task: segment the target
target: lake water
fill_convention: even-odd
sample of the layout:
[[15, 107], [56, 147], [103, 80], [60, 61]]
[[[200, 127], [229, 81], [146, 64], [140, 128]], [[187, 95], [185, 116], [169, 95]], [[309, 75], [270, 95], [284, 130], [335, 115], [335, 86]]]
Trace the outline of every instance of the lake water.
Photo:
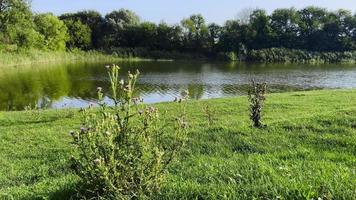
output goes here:
[[[148, 103], [171, 101], [176, 97], [180, 96], [181, 91], [188, 89], [192, 99], [212, 98], [245, 95], [251, 80], [267, 82], [269, 86], [269, 92], [278, 92], [330, 88], [356, 88], [356, 65], [343, 65], [339, 64], [317, 65], [293, 64], [258, 64], [236, 63], [184, 61], [164, 62], [150, 62], [123, 62], [117, 63], [121, 67], [123, 78], [129, 70], [139, 69], [141, 73], [138, 83], [138, 94]], [[96, 102], [96, 88], [100, 86], [107, 91], [109, 85], [105, 63], [82, 63], [74, 64], [51, 65], [0, 69], [0, 110], [22, 110], [27, 106], [36, 104], [41, 108], [64, 108], [71, 107], [80, 108]]]

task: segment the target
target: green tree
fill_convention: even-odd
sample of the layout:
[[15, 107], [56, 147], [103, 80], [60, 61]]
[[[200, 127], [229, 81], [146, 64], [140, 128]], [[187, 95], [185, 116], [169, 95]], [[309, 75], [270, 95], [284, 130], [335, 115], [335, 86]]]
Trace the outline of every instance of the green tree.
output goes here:
[[126, 9], [122, 9], [114, 11], [113, 11], [105, 16], [105, 18], [109, 24], [113, 25], [117, 27], [124, 28], [125, 26], [132, 25], [139, 25], [140, 21], [140, 19], [138, 15], [131, 11]]
[[212, 52], [216, 52], [218, 47], [220, 36], [221, 38], [222, 28], [222, 27], [217, 24], [213, 23], [212, 23], [208, 25], [208, 48], [212, 54]]
[[91, 40], [92, 46], [96, 48], [100, 48], [102, 47], [103, 31], [105, 23], [105, 21], [101, 14], [99, 12], [91, 10], [86, 10], [88, 11], [82, 11], [75, 13], [69, 13], [61, 15], [60, 18], [62, 20], [71, 20], [75, 21], [80, 20], [80, 22], [88, 26], [91, 30]]
[[170, 27], [167, 23], [163, 22], [161, 22], [157, 27], [157, 39], [158, 37], [157, 48], [159, 49], [168, 50], [172, 50], [175, 48], [172, 46], [173, 34], [172, 27]]
[[207, 41], [208, 35], [208, 30], [204, 17], [200, 14], [196, 14], [198, 15], [192, 15], [187, 19], [183, 19], [181, 22], [182, 27], [185, 34], [185, 43], [186, 47], [190, 50], [201, 51], [203, 50]]
[[251, 48], [256, 49], [266, 48], [270, 47], [273, 40], [273, 33], [270, 22], [270, 19], [265, 10], [257, 9], [258, 10], [254, 10], [250, 17], [250, 24], [252, 31], [253, 29], [252, 35], [250, 35], [252, 38]]
[[234, 20], [228, 20], [227, 22], [226, 20], [220, 39], [220, 45], [222, 49], [222, 51], [228, 52], [235, 51], [236, 53], [237, 49], [236, 48], [241, 41], [242, 40], [242, 36], [240, 32], [240, 25], [238, 21]]
[[0, 0], [0, 39], [2, 44], [8, 45], [12, 44], [22, 48], [29, 48], [37, 46], [37, 41], [41, 40], [40, 34], [34, 30], [34, 25], [30, 8], [29, 2], [25, 0]]
[[356, 14], [353, 16], [348, 16], [343, 19], [343, 29], [341, 41], [343, 48], [343, 50], [356, 50]]
[[44, 37], [44, 46], [46, 49], [58, 51], [62, 51], [66, 49], [66, 42], [68, 41], [69, 37], [67, 32], [67, 28], [63, 21], [62, 21], [58, 18], [52, 14], [48, 13], [46, 14], [42, 14], [36, 15], [34, 19], [37, 31], [43, 35]]
[[166, 23], [162, 22], [157, 26], [157, 49], [159, 49], [171, 51], [176, 50], [180, 51], [182, 49], [183, 31], [181, 26], [177, 25], [175, 25], [171, 26]]
[[113, 11], [105, 16], [105, 22], [103, 43], [105, 47], [115, 46], [113, 47], [131, 46], [137, 43], [137, 38], [130, 34], [138, 34], [135, 32], [139, 30], [138, 26], [140, 22], [140, 17], [131, 11], [126, 9], [122, 9]]
[[274, 44], [278, 47], [294, 48], [297, 46], [298, 42], [298, 37], [299, 33], [298, 24], [300, 19], [296, 9], [292, 8], [290, 9], [278, 9], [273, 12], [271, 16], [271, 26], [276, 37], [274, 39]]
[[142, 47], [146, 47], [150, 49], [155, 49], [157, 45], [158, 41], [159, 43], [157, 36], [157, 25], [153, 23], [149, 22], [144, 22], [140, 24], [138, 40], [139, 40], [138, 45], [138, 46]]
[[246, 51], [246, 46], [251, 47], [251, 43], [253, 33], [249, 25], [236, 20], [228, 20], [225, 24], [222, 31], [219, 43], [220, 51], [227, 52], [232, 52], [236, 53], [240, 52], [245, 55]]
[[321, 50], [324, 41], [320, 39], [320, 34], [325, 23], [327, 19], [327, 12], [325, 9], [316, 7], [308, 7], [298, 11], [299, 17], [300, 15], [300, 20], [298, 25], [300, 30], [300, 39], [303, 43], [302, 48], [310, 50]]
[[79, 20], [73, 20], [69, 19], [71, 20], [64, 20], [64, 22], [67, 27], [69, 35], [69, 39], [67, 42], [67, 47], [72, 49], [74, 48], [78, 48], [83, 50], [87, 50], [91, 47], [92, 43], [91, 38], [91, 30], [88, 25], [84, 24]]

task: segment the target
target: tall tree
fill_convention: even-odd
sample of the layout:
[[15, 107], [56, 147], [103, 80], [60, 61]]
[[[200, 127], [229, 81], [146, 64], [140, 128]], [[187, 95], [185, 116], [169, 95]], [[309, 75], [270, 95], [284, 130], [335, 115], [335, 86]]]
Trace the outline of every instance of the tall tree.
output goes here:
[[78, 20], [89, 27], [91, 30], [91, 34], [92, 46], [96, 48], [101, 48], [101, 41], [104, 34], [103, 29], [104, 29], [105, 21], [101, 14], [99, 12], [91, 10], [86, 10], [88, 11], [82, 11], [75, 13], [70, 13], [64, 14], [60, 16], [60, 19], [65, 20], [71, 20], [76, 21]]
[[67, 47], [71, 49], [78, 48], [83, 50], [87, 50], [91, 48], [92, 44], [91, 36], [92, 32], [88, 25], [84, 24], [79, 20], [74, 20], [70, 19], [68, 20], [64, 20], [64, 22], [68, 29], [69, 38], [67, 42]]
[[297, 10], [293, 8], [289, 9], [278, 9], [273, 12], [271, 16], [271, 27], [274, 33], [275, 33], [274, 44], [278, 47], [294, 48], [298, 48], [298, 39], [299, 31], [298, 24], [300, 19]]
[[255, 10], [254, 10], [250, 17], [250, 24], [252, 31], [253, 29], [252, 37], [253, 41], [251, 44], [252, 48], [255, 49], [267, 48], [270, 47], [273, 40], [273, 34], [270, 22], [270, 19], [265, 10], [259, 9]]
[[64, 51], [66, 48], [66, 43], [69, 38], [67, 32], [67, 28], [63, 21], [62, 21], [58, 18], [52, 14], [48, 13], [49, 14], [40, 14], [35, 16], [34, 23], [35, 21], [37, 31], [43, 35], [44, 37], [44, 41], [43, 41], [46, 49], [58, 51]]
[[34, 25], [32, 15], [30, 8], [29, 2], [25, 0], [0, 0], [0, 40], [5, 44], [13, 44], [19, 46], [17, 47], [29, 48], [37, 45], [37, 43], [41, 38], [40, 34], [34, 30]]
[[185, 19], [181, 22], [185, 35], [185, 42], [189, 50], [202, 51], [204, 48], [207, 41], [208, 35], [208, 29], [206, 25], [204, 17], [200, 14], [196, 14], [198, 15], [193, 15], [188, 18], [189, 19]]
[[212, 23], [208, 25], [208, 48], [211, 54], [212, 53], [218, 51], [218, 45], [220, 41], [220, 39], [222, 32], [222, 27], [217, 24], [213, 23]]
[[300, 15], [300, 20], [298, 25], [300, 29], [300, 39], [303, 43], [302, 48], [310, 50], [321, 50], [321, 49], [323, 42], [320, 38], [322, 30], [327, 19], [327, 12], [325, 9], [316, 7], [308, 7], [298, 11], [299, 17]]
[[119, 9], [121, 10], [117, 10], [113, 11], [105, 16], [105, 25], [104, 42], [103, 42], [106, 46], [110, 46], [111, 45], [116, 47], [125, 46], [130, 46], [130, 44], [132, 44], [136, 43], [136, 38], [133, 38], [129, 36], [129, 32], [134, 34], [136, 33], [132, 31], [138, 30], [139, 22], [140, 24], [140, 19], [138, 15], [131, 11], [126, 9]]

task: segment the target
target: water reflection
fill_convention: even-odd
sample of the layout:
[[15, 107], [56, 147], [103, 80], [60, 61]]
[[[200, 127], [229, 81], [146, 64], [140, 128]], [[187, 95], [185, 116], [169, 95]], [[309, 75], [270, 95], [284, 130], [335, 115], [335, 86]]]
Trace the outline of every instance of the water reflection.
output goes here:
[[[180, 94], [182, 90], [189, 89], [190, 97], [195, 99], [245, 95], [251, 79], [268, 82], [270, 92], [277, 92], [312, 89], [317, 88], [356, 88], [356, 65], [310, 65], [260, 64], [205, 62], [122, 62], [118, 63], [122, 68], [123, 76], [129, 70], [139, 69], [142, 73], [139, 80], [137, 93], [148, 103], [164, 101], [171, 101]], [[109, 84], [105, 67], [106, 63], [81, 63], [77, 64], [71, 64], [44, 66], [37, 66], [22, 68], [0, 69], [0, 110], [22, 110], [25, 106], [37, 104], [40, 108], [85, 107], [91, 102], [96, 102], [96, 87], [101, 86], [108, 92]]]

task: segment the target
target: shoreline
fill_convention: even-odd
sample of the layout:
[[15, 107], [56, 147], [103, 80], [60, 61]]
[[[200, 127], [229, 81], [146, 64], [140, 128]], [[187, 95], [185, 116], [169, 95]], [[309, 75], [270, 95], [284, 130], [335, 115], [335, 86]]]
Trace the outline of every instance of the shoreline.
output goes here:
[[153, 59], [148, 59], [135, 57], [131, 58], [123, 58], [118, 56], [106, 54], [98, 51], [82, 51], [62, 52], [40, 51], [36, 50], [32, 50], [27, 52], [13, 53], [0, 52], [0, 58], [7, 58], [0, 60], [0, 68], [13, 67], [25, 66], [29, 66], [39, 64], [41, 65], [46, 64], [57, 64], [66, 63], [87, 62], [105, 62], [128, 61], [150, 61]]
[[[78, 50], [59, 52], [51, 51], [31, 50], [20, 52], [0, 52], [0, 68], [10, 67], [25, 66], [39, 64], [56, 64], [82, 62], [105, 62], [128, 61], [133, 61], [137, 62], [142, 61], [160, 61], [164, 62], [181, 61], [198, 61], [225, 62], [237, 62], [269, 64], [316, 64], [356, 64], [356, 52], [312, 52], [300, 50], [277, 48], [269, 48], [271, 49], [252, 50], [242, 59], [233, 60], [227, 57], [223, 57], [215, 56], [211, 57], [202, 55], [195, 57], [196, 55], [192, 53], [183, 53], [178, 57], [173, 55], [169, 56], [158, 57], [153, 55], [135, 55], [132, 57], [128, 57], [118, 54], [115, 52], [107, 53], [95, 50], [91, 51], [82, 51]], [[179, 57], [183, 55], [186, 57]], [[236, 59], [237, 54], [235, 56]]]

